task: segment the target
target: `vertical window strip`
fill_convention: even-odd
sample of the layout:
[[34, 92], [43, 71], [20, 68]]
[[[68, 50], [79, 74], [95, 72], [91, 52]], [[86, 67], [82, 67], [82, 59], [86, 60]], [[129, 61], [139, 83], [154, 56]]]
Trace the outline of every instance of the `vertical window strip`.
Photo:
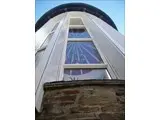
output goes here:
[[[93, 64], [100, 63], [104, 64], [99, 53], [96, 48], [96, 47], [92, 41], [88, 42], [87, 41], [81, 42], [76, 42], [76, 39], [74, 42], [74, 38], [91, 38], [89, 34], [89, 33], [85, 27], [81, 18], [71, 18], [70, 21], [70, 25], [75, 25], [75, 27], [69, 27], [68, 38], [73, 38], [73, 41], [71, 42], [68, 41], [67, 47], [66, 50], [66, 57], [65, 64], [75, 64], [76, 66], [77, 62], [79, 64]], [[85, 69], [80, 68], [72, 69], [66, 69], [65, 67], [64, 72], [64, 80], [75, 80], [92, 79], [109, 79], [106, 69]], [[83, 27], [79, 27], [78, 25], [83, 25]], [[78, 20], [77, 22], [74, 20]], [[84, 59], [84, 63], [83, 61]]]

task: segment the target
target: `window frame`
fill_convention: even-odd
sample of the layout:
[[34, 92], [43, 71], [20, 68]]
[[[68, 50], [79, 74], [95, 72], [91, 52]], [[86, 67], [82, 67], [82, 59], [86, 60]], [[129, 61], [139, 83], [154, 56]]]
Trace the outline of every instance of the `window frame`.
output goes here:
[[[97, 43], [94, 40], [94, 38], [91, 33], [89, 29], [85, 24], [83, 20], [83, 18], [79, 17], [69, 17], [68, 30], [66, 42], [65, 53], [65, 58], [64, 56], [65, 60], [62, 62], [64, 62], [63, 65], [63, 77], [64, 75], [64, 70], [67, 69], [105, 69], [107, 75], [110, 80], [111, 78], [111, 76], [108, 71], [108, 64], [104, 56], [100, 50]], [[100, 56], [103, 62], [104, 63], [92, 64], [65, 64], [66, 59], [66, 55], [67, 45], [68, 42], [92, 42]], [[86, 29], [86, 30], [90, 36], [90, 38], [69, 38], [68, 36], [69, 30], [70, 28], [74, 28], [79, 29], [77, 28], [82, 28]], [[80, 18], [82, 21], [83, 25], [70, 25], [70, 19], [72, 19], [73, 18]]]

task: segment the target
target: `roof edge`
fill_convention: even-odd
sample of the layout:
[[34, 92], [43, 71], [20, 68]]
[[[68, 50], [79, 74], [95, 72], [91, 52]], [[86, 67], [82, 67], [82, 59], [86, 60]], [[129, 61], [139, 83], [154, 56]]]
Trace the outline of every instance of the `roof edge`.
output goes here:
[[111, 18], [105, 13], [101, 10], [93, 6], [89, 5], [85, 3], [65, 3], [67, 4], [62, 4], [53, 8], [45, 13], [36, 23], [35, 28], [35, 32], [39, 30], [42, 26], [52, 18], [60, 14], [67, 12], [75, 11], [86, 12], [95, 16], [99, 18], [111, 26], [118, 31], [118, 30], [115, 24]]

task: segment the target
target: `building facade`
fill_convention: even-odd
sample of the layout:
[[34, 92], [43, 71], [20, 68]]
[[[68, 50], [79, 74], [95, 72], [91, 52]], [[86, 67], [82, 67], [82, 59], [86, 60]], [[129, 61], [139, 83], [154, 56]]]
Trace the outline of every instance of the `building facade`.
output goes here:
[[37, 21], [36, 26], [36, 33], [35, 60], [35, 97], [36, 109], [39, 113], [42, 109], [42, 104], [44, 93], [44, 84], [49, 83], [67, 81], [80, 81], [95, 80], [112, 81], [116, 80], [125, 81], [125, 51], [124, 44], [125, 46], [124, 36], [118, 31], [116, 26], [109, 16], [100, 10], [92, 6], [80, 3], [69, 4], [61, 5], [49, 11]]

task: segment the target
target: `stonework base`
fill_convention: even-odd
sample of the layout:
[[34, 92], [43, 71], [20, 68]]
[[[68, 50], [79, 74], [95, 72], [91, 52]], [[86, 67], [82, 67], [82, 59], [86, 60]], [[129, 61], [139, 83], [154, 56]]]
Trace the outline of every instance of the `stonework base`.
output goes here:
[[[90, 81], [82, 81], [78, 82], [74, 81], [71, 83], [67, 82], [49, 83], [45, 84], [44, 87], [45, 92], [42, 105], [42, 112], [40, 113], [36, 113], [36, 120], [124, 120], [125, 118], [125, 88], [124, 81], [120, 81], [119, 83], [114, 81], [112, 84], [112, 82], [108, 83], [104, 81], [97, 81], [97, 85], [95, 80], [93, 83], [92, 80]], [[102, 83], [104, 82], [104, 84], [100, 84], [100, 82]]]

